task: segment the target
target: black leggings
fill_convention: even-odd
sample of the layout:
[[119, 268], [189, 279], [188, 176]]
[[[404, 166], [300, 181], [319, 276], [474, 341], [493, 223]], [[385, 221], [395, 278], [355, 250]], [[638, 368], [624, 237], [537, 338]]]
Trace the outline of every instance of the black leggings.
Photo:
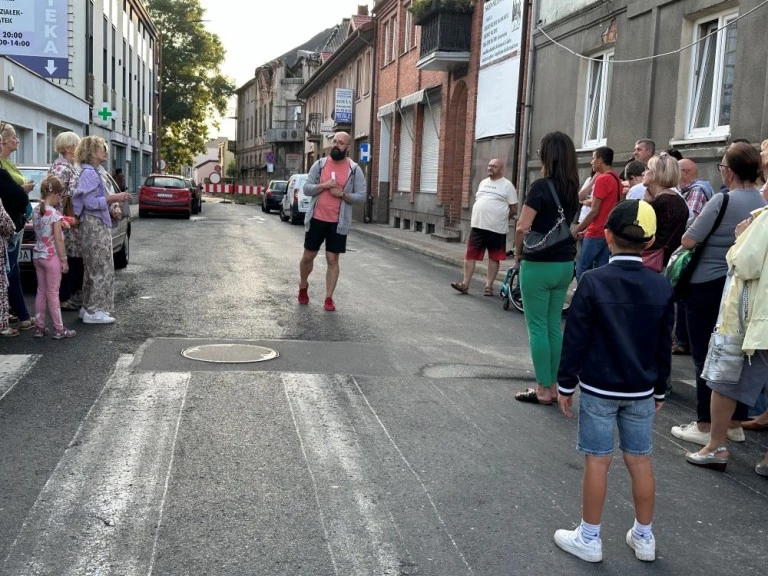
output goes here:
[[59, 292], [59, 298], [60, 302], [65, 302], [73, 295], [82, 289], [84, 273], [83, 260], [79, 257], [68, 257], [68, 263], [69, 269], [68, 273], [62, 276]]
[[[706, 382], [701, 376], [707, 352], [710, 335], [716, 325], [720, 302], [725, 281], [725, 276], [717, 279], [701, 283], [691, 284], [686, 298], [686, 312], [690, 349], [696, 372], [697, 404], [697, 421], [711, 423], [710, 405], [711, 391]], [[732, 420], [746, 420], [748, 416], [748, 406], [738, 402]]]

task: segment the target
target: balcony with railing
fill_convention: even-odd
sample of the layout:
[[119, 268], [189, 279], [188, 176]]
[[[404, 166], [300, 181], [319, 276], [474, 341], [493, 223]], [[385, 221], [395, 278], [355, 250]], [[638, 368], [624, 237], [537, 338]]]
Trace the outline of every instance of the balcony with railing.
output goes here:
[[322, 140], [321, 126], [323, 119], [323, 113], [310, 113], [305, 130], [307, 135], [306, 139], [311, 142], [321, 142]]
[[452, 10], [438, 7], [431, 11], [417, 22], [421, 29], [420, 59], [417, 64], [417, 68], [425, 70], [449, 70], [469, 64], [470, 57], [472, 17], [472, 13]]
[[304, 123], [303, 115], [298, 115], [296, 119], [287, 121], [279, 120], [272, 122], [272, 128], [267, 130], [265, 139], [266, 143], [301, 142], [305, 140]]

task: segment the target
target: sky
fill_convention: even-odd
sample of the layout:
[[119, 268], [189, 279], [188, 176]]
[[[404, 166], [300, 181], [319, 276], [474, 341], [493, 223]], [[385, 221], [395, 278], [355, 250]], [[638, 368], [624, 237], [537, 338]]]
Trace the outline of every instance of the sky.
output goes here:
[[[205, 9], [206, 29], [219, 36], [226, 51], [226, 58], [221, 70], [223, 74], [233, 79], [237, 87], [241, 86], [252, 78], [255, 68], [277, 57], [302, 44], [323, 30], [340, 23], [342, 19], [356, 14], [358, 5], [367, 5], [371, 13], [374, 0], [278, 0], [274, 3], [262, 0], [200, 0], [201, 6]], [[221, 127], [217, 129], [210, 127], [209, 137], [225, 136], [235, 139], [235, 121], [231, 119], [220, 119]], [[230, 106], [231, 110], [228, 116], [234, 115], [234, 100]]]

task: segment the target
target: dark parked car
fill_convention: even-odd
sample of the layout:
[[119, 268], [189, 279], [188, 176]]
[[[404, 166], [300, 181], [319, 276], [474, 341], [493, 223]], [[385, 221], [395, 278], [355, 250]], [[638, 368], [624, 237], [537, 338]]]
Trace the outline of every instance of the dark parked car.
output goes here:
[[197, 185], [193, 179], [185, 178], [185, 182], [186, 182], [189, 188], [192, 195], [192, 214], [199, 214], [202, 210], [202, 192], [201, 188]]
[[185, 178], [179, 175], [157, 174], [151, 174], [146, 177], [144, 184], [139, 189], [139, 217], [146, 217], [151, 213], [163, 213], [180, 214], [189, 219], [193, 211], [193, 193]]
[[[130, 202], [120, 203], [122, 215], [121, 220], [112, 222], [112, 240], [114, 260], [114, 265], [117, 269], [127, 267], [129, 260], [129, 248], [131, 232], [130, 213]], [[36, 242], [32, 223], [28, 222], [25, 227], [19, 254], [19, 265], [22, 272], [34, 271], [32, 260], [32, 251]], [[40, 183], [48, 176], [48, 166], [19, 166], [20, 170], [27, 180], [35, 181], [35, 188], [28, 194], [33, 207], [40, 201]], [[107, 194], [114, 194], [118, 193], [118, 187], [111, 176], [105, 171], [101, 171], [101, 175], [107, 189]]]
[[283, 180], [271, 180], [262, 198], [262, 211], [269, 213], [273, 209], [280, 210], [281, 205], [287, 186], [287, 181]]

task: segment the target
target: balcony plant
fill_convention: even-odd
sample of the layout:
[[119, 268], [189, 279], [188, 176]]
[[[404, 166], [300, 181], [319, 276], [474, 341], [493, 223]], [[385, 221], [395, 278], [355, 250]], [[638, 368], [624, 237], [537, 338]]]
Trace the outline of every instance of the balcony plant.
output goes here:
[[413, 14], [414, 22], [418, 25], [426, 18], [432, 14], [439, 11], [449, 12], [470, 13], [474, 6], [474, 0], [414, 0], [408, 9]]

